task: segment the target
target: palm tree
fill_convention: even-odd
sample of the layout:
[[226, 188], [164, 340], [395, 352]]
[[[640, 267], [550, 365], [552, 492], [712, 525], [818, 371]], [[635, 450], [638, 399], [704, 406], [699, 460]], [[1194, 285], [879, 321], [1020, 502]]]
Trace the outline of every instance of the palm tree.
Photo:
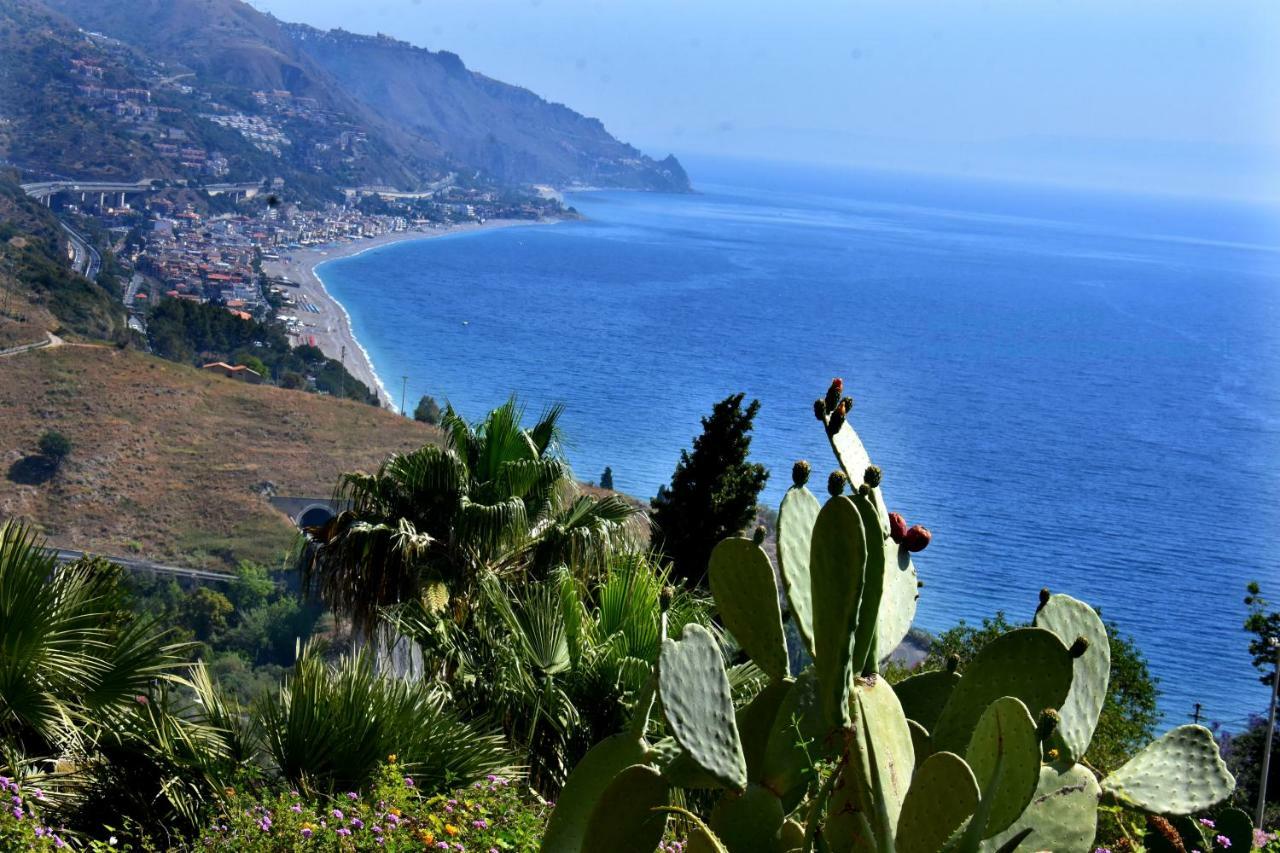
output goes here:
[[169, 632], [154, 618], [132, 613], [119, 566], [89, 557], [61, 567], [44, 543], [22, 524], [0, 523], [0, 774], [29, 775], [34, 767], [61, 766], [64, 770], [38, 783], [54, 792], [54, 809], [69, 826], [101, 831], [104, 822], [120, 827], [126, 819], [159, 833], [175, 826], [194, 828], [201, 807], [218, 787], [228, 754], [221, 731], [174, 689], [192, 687], [182, 676], [189, 644], [170, 643]]
[[295, 558], [306, 588], [353, 621], [354, 627], [371, 637], [383, 608], [420, 599], [425, 592], [450, 604], [463, 622], [482, 571], [543, 576], [562, 563], [584, 578], [602, 570], [615, 547], [634, 540], [636, 510], [617, 496], [598, 500], [578, 494], [560, 448], [560, 407], [552, 407], [530, 428], [522, 427], [523, 411], [513, 397], [474, 427], [449, 406], [441, 418], [444, 446], [428, 445], [409, 453], [391, 455], [374, 474], [355, 472], [342, 475], [335, 496], [349, 507], [321, 527], [308, 529]]

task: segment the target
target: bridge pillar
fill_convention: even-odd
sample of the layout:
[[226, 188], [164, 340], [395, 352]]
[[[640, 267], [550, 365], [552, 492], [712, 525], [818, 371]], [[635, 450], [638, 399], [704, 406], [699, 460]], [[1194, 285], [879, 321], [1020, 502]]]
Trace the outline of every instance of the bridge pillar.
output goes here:
[[120, 201], [118, 207], [123, 208], [125, 205], [125, 194], [124, 190], [120, 194]]
[[99, 208], [105, 208], [105, 192], [100, 192]]

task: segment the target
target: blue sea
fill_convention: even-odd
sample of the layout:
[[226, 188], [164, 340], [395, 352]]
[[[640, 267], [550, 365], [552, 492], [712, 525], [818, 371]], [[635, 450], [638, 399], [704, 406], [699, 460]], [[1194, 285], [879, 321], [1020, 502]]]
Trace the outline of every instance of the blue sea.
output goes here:
[[586, 219], [549, 226], [516, 227], [400, 244], [323, 265], [321, 272], [393, 395], [407, 375], [409, 404], [429, 393], [475, 418], [516, 392], [532, 413], [564, 402], [569, 458], [578, 477], [593, 481], [610, 465], [618, 489], [649, 498], [666, 479], [714, 402], [738, 390], [762, 402], [750, 452], [773, 471], [764, 499], [776, 506], [796, 458], [813, 460], [818, 490], [834, 463], [810, 405], [838, 375], [856, 400], [852, 420], [884, 474], [890, 507], [934, 530], [933, 545], [916, 560], [924, 581], [917, 625], [935, 631], [1002, 610], [1012, 619], [1030, 619], [1041, 586], [1087, 599], [1140, 643], [1160, 681], [1165, 725], [1184, 723], [1200, 702], [1203, 718], [1238, 730], [1269, 698], [1246, 653], [1244, 587], [1253, 578], [1280, 599], [1280, 213], [1217, 201], [1106, 195], [1027, 185], [715, 161], [693, 164], [697, 195], [585, 192], [566, 198]]

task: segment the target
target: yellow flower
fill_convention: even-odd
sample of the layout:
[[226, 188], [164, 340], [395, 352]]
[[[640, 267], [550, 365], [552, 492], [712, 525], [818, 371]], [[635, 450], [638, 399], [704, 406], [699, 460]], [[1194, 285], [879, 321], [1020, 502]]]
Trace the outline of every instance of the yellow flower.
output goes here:
[[392, 807], [387, 811], [391, 814], [396, 815], [394, 816], [399, 817], [403, 814], [400, 809], [396, 807]]
[[418, 835], [425, 845], [430, 845], [435, 843], [435, 836], [431, 833], [424, 830], [419, 830]]
[[397, 754], [389, 754], [388, 757], [388, 762], [394, 764], [397, 760]]
[[229, 797], [236, 797], [236, 792], [233, 787], [226, 787], [224, 793]]
[[451, 824], [445, 824], [444, 830], [448, 835], [453, 836], [457, 836], [460, 830], [455, 826]]
[[1056, 748], [1051, 748], [1048, 752], [1048, 756], [1051, 761], [1056, 761], [1059, 756], [1059, 750]]

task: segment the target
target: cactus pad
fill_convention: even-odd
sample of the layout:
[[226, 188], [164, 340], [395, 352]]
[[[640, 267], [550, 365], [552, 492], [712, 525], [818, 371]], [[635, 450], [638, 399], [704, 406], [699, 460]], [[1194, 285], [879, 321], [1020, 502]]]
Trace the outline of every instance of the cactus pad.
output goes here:
[[885, 537], [881, 542], [885, 552], [885, 578], [877, 625], [877, 649], [882, 660], [894, 651], [902, 642], [909, 632], [916, 613], [919, 595], [918, 588], [918, 574], [911, 560], [910, 552], [891, 539]]
[[[877, 626], [877, 645], [880, 655], [888, 655], [901, 643], [910, 628], [916, 611], [918, 575], [907, 550], [887, 537], [889, 512], [880, 486], [871, 490], [876, 502], [877, 512], [883, 527], [887, 571]], [[833, 434], [828, 428], [828, 438], [841, 466], [852, 482], [861, 483], [871, 460], [859, 436], [846, 420]]]
[[612, 853], [653, 853], [663, 836], [666, 822], [665, 806], [668, 800], [668, 786], [657, 771], [646, 765], [633, 765], [623, 770], [602, 791], [588, 821], [582, 849], [586, 853], [605, 851]]
[[1018, 849], [1033, 851], [1051, 850], [1055, 853], [1088, 853], [1093, 847], [1097, 821], [1097, 809], [1100, 790], [1093, 773], [1081, 765], [1043, 765], [1039, 772], [1039, 780], [1030, 803], [1016, 822], [999, 834], [983, 842], [981, 849], [985, 853], [994, 853], [1027, 829], [1033, 830]]
[[772, 853], [780, 849], [780, 835], [785, 819], [781, 802], [773, 793], [758, 785], [752, 784], [741, 794], [727, 792], [719, 798], [710, 816], [709, 825], [730, 853]]
[[769, 738], [780, 708], [795, 682], [791, 678], [770, 682], [748, 703], [739, 708], [735, 714], [750, 780], [756, 780], [760, 776]]
[[750, 539], [730, 538], [718, 543], [712, 552], [709, 564], [710, 587], [724, 625], [757, 666], [776, 682], [788, 674], [788, 657], [773, 567], [766, 553]]
[[1038, 783], [1041, 753], [1035, 723], [1023, 702], [1013, 697], [1002, 697], [991, 704], [982, 715], [972, 736], [965, 758], [979, 784], [986, 823], [980, 837], [989, 837], [1004, 830], [1016, 821], [1031, 800]]
[[1221, 802], [1234, 790], [1234, 779], [1228, 771], [1209, 730], [1199, 725], [1184, 725], [1170, 731], [1149, 745], [1104, 780], [1102, 786], [1104, 792], [1125, 804], [1159, 814], [1172, 815], [1190, 814]]
[[870, 494], [856, 494], [851, 499], [859, 513], [866, 538], [866, 549], [867, 557], [864, 572], [864, 581], [854, 640], [853, 663], [855, 674], [868, 675], [877, 672], [881, 652], [877, 647], [877, 628], [885, 586], [886, 567], [883, 529], [874, 500]]
[[930, 737], [926, 729], [914, 720], [908, 719], [908, 727], [911, 735], [917, 771], [921, 765], [933, 752]]
[[1090, 743], [1105, 700], [1110, 677], [1110, 648], [1105, 626], [1094, 610], [1085, 604], [1067, 595], [1051, 595], [1037, 612], [1033, 624], [1051, 631], [1067, 646], [1082, 637], [1088, 642], [1085, 652], [1074, 660], [1072, 686], [1065, 701], [1059, 709], [1060, 721], [1049, 745], [1060, 750], [1060, 760], [1072, 764], [1083, 757]]
[[824, 714], [832, 726], [849, 727], [848, 695], [853, 682], [852, 641], [856, 626], [866, 560], [866, 541], [861, 518], [852, 501], [845, 497], [833, 497], [824, 505], [815, 524], [811, 546], [810, 563], [814, 612], [815, 667]]
[[625, 769], [646, 760], [648, 749], [644, 742], [629, 732], [611, 736], [592, 747], [572, 771], [563, 788], [551, 817], [540, 848], [541, 853], [583, 853], [586, 849], [583, 844], [588, 821], [602, 791], [612, 779]]
[[790, 607], [790, 614], [811, 657], [814, 653], [812, 615], [813, 611], [809, 563], [813, 528], [821, 508], [818, 500], [805, 486], [794, 486], [787, 491], [780, 505], [777, 521], [777, 553], [780, 572]]
[[943, 671], [932, 671], [913, 675], [895, 684], [893, 688], [908, 718], [917, 722], [927, 730], [932, 730], [936, 723], [953, 690], [962, 677], [956, 673]]
[[966, 668], [964, 675], [957, 684], [931, 732], [934, 750], [960, 752], [966, 748], [981, 715], [992, 702], [1004, 696], [1019, 698], [1032, 714], [1037, 715], [1042, 709], [1060, 707], [1070, 689], [1073, 661], [1066, 647], [1052, 632], [1039, 628], [1020, 628], [1000, 636], [985, 646]]
[[694, 762], [726, 787], [741, 791], [747, 784], [746, 764], [737, 729], [729, 682], [719, 648], [710, 632], [695, 622], [685, 626], [681, 640], [664, 639], [659, 664], [659, 692], [665, 715], [673, 735]]
[[1242, 852], [1250, 849], [1253, 843], [1253, 827], [1251, 819], [1245, 812], [1238, 808], [1228, 808], [1219, 813], [1215, 818], [1215, 831], [1229, 839], [1231, 850]]
[[[796, 806], [805, 793], [809, 780], [809, 759], [806, 752], [816, 760], [828, 754], [823, 739], [827, 730], [823, 721], [815, 674], [812, 668], [808, 668], [799, 675], [791, 686], [778, 710], [768, 737], [761, 771], [757, 779], [782, 799], [784, 807], [788, 812]], [[802, 739], [812, 742], [807, 749], [798, 742]]]
[[966, 762], [954, 753], [940, 752], [930, 756], [920, 764], [903, 804], [897, 827], [896, 846], [897, 853], [934, 853], [944, 848], [946, 842], [973, 814], [978, 804], [979, 788], [973, 772]]
[[895, 826], [915, 768], [914, 744], [907, 719], [891, 686], [885, 679], [873, 676], [867, 679], [859, 679], [855, 687], [855, 693], [859, 714], [859, 740], [868, 740], [870, 744], [858, 743], [874, 761], [872, 779], [887, 808], [890, 830]]

